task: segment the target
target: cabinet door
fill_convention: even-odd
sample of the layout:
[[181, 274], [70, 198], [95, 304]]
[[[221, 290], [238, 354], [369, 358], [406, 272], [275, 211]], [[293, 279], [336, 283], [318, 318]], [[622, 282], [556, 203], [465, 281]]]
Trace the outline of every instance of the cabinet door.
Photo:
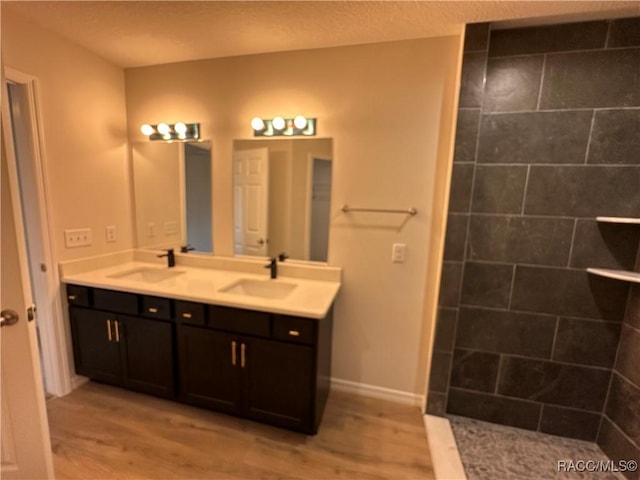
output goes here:
[[192, 404], [232, 413], [239, 413], [241, 404], [240, 361], [240, 343], [237, 337], [233, 335], [192, 326], [182, 325], [179, 332], [180, 390], [181, 400]]
[[244, 338], [243, 343], [245, 347], [245, 361], [243, 370], [246, 412], [249, 417], [277, 425], [311, 433], [313, 416], [312, 384], [313, 380], [313, 351], [311, 347], [268, 340]]
[[121, 346], [124, 385], [129, 388], [155, 395], [171, 398], [175, 396], [174, 383], [174, 327], [172, 323], [135, 317], [119, 316], [119, 338]]
[[115, 329], [116, 317], [109, 313], [78, 308], [70, 308], [70, 317], [73, 340], [74, 360], [77, 373], [100, 381], [118, 384], [120, 380], [121, 367], [120, 360], [119, 345], [115, 337]]

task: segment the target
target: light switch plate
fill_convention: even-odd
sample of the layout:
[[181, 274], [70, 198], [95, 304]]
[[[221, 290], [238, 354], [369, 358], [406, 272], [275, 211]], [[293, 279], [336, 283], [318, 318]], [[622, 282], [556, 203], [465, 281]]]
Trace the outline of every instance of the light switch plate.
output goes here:
[[64, 231], [65, 239], [65, 244], [66, 248], [72, 248], [84, 246], [88, 246], [92, 244], [92, 232], [90, 228], [85, 228], [81, 229], [68, 229]]

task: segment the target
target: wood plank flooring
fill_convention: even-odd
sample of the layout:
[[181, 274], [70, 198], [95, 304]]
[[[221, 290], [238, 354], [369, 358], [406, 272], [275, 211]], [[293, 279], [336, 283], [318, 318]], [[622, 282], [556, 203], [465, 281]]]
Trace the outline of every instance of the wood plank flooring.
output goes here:
[[434, 479], [433, 471], [421, 415], [417, 408], [335, 391], [331, 393], [319, 432], [316, 436], [308, 436], [104, 385], [89, 382], [67, 396], [52, 400], [47, 403], [57, 479], [303, 479]]

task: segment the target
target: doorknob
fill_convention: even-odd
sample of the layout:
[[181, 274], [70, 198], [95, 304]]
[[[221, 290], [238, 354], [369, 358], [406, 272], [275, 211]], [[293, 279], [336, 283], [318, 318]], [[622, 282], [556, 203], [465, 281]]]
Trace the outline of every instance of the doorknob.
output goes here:
[[19, 315], [15, 311], [11, 310], [2, 310], [0, 313], [0, 327], [9, 326], [13, 325], [19, 321]]
[[257, 241], [258, 245], [262, 245], [261, 246], [265, 244], [265, 240], [263, 238], [259, 238]]

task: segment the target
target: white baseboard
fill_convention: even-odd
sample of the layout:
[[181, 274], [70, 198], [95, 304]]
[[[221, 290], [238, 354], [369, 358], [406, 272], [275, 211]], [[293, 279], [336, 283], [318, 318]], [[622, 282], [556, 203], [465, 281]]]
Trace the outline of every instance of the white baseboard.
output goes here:
[[439, 417], [425, 414], [424, 418], [425, 430], [436, 480], [467, 480], [465, 472], [453, 434], [449, 420], [443, 417]]
[[83, 376], [77, 375], [73, 375], [71, 378], [71, 391], [72, 391], [78, 388], [89, 381], [89, 378]]
[[385, 388], [346, 380], [333, 377], [331, 380], [332, 389], [351, 393], [369, 397], [377, 398], [413, 406], [420, 408], [424, 407], [424, 396], [408, 392]]

